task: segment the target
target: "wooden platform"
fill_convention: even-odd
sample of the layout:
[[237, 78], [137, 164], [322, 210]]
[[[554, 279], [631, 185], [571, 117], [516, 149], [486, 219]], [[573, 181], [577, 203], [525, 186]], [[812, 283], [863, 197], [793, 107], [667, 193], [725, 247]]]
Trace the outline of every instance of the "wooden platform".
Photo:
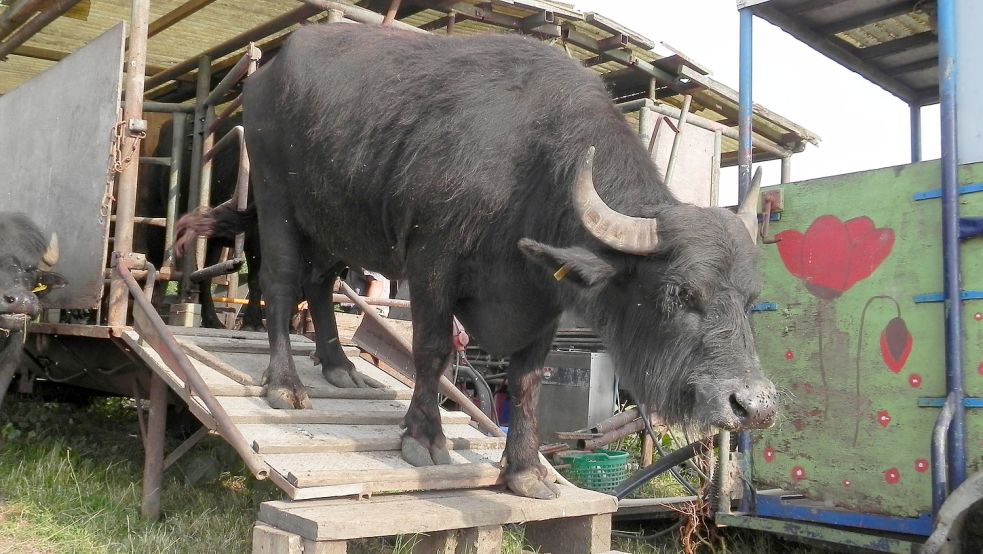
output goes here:
[[[292, 500], [344, 496], [365, 496], [385, 492], [480, 487], [498, 484], [504, 439], [488, 437], [470, 425], [471, 419], [462, 412], [441, 412], [445, 431], [451, 448], [452, 465], [418, 468], [403, 461], [400, 455], [401, 424], [413, 390], [360, 357], [358, 349], [346, 349], [359, 372], [374, 389], [340, 389], [327, 383], [309, 356], [314, 349], [313, 342], [301, 336], [291, 335], [295, 366], [312, 399], [312, 410], [275, 410], [267, 405], [261, 376], [270, 361], [266, 333], [176, 328], [170, 329], [213, 394], [235, 424], [237, 431], [270, 468], [270, 477]], [[181, 378], [166, 365], [156, 352], [141, 342], [136, 332], [128, 329], [122, 337], [188, 404], [194, 414], [211, 429], [219, 431], [204, 402], [189, 392]]]
[[[540, 500], [524, 498], [490, 489], [447, 491], [378, 496], [368, 500], [339, 499], [296, 502], [266, 502], [261, 505], [254, 537], [254, 552], [262, 552], [265, 545], [278, 543], [305, 545], [294, 552], [315, 552], [344, 553], [348, 539], [381, 536], [422, 534], [414, 552], [470, 552], [485, 554], [501, 552], [502, 524], [525, 523], [525, 538], [540, 553], [594, 554], [610, 550], [610, 514], [617, 509], [617, 500], [612, 496], [570, 487], [562, 487], [560, 499]], [[290, 547], [269, 549], [273, 552], [291, 552]]]

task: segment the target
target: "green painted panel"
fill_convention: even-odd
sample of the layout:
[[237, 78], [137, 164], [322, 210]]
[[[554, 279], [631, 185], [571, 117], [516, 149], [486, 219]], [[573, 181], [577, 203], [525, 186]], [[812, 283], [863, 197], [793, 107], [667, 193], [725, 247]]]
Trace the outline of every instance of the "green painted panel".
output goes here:
[[[760, 301], [778, 303], [779, 311], [755, 313], [753, 320], [761, 365], [784, 394], [780, 419], [772, 429], [755, 433], [755, 481], [765, 485], [780, 486], [841, 507], [871, 513], [911, 516], [931, 509], [930, 445], [937, 409], [916, 407], [917, 397], [945, 395], [942, 303], [915, 304], [914, 295], [941, 292], [940, 200], [913, 201], [913, 194], [939, 188], [939, 163], [934, 161], [782, 185], [785, 206], [781, 221], [771, 223], [771, 233], [781, 233], [782, 243], [761, 246], [765, 287]], [[983, 300], [965, 302], [967, 394], [983, 397]], [[983, 238], [967, 242], [963, 249], [964, 289], [983, 290]], [[983, 469], [983, 412], [968, 412], [970, 468]], [[962, 195], [962, 215], [983, 215], [983, 192]], [[961, 168], [962, 184], [983, 182], [983, 163]]]

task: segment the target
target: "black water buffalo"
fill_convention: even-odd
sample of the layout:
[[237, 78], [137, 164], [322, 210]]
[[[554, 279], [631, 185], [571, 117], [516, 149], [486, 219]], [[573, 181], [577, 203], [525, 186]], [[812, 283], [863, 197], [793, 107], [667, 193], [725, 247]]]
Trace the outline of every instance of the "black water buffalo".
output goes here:
[[[244, 253], [249, 271], [249, 288], [248, 303], [244, 310], [242, 328], [246, 330], [263, 330], [260, 281], [261, 259], [257, 226], [253, 218], [242, 228], [245, 234]], [[169, 191], [169, 168], [155, 165], [146, 168], [147, 185], [140, 188], [138, 214], [150, 217], [165, 217]], [[239, 167], [239, 145], [233, 145], [219, 151], [213, 160], [211, 197], [214, 204], [231, 198], [235, 192]], [[141, 233], [135, 237], [136, 250], [146, 252], [150, 261], [159, 268], [164, 259], [164, 236], [162, 227], [139, 228]], [[202, 307], [202, 327], [225, 328], [216, 313], [211, 288], [207, 283], [200, 283], [199, 302]], [[234, 233], [220, 233], [209, 242], [204, 261], [206, 266], [218, 263], [222, 248], [234, 246]], [[187, 213], [191, 164], [190, 152], [186, 152], [182, 159], [179, 212]], [[173, 126], [169, 120], [161, 126], [157, 145], [152, 155], [156, 157], [167, 157], [171, 155]], [[220, 123], [216, 133], [216, 141], [242, 122], [240, 114]]]
[[27, 322], [40, 314], [41, 306], [37, 297], [52, 289], [62, 287], [67, 284], [63, 277], [50, 271], [58, 258], [58, 244], [56, 235], [52, 235], [49, 241], [29, 218], [22, 213], [0, 212], [0, 406], [10, 383], [20, 363]]
[[[748, 314], [761, 286], [754, 244], [738, 217], [726, 210], [681, 204], [664, 186], [648, 154], [597, 76], [553, 47], [517, 36], [443, 37], [356, 25], [309, 26], [294, 32], [278, 55], [245, 83], [244, 108], [264, 263], [262, 275], [271, 347], [267, 398], [272, 406], [290, 408], [310, 405], [290, 356], [288, 328], [292, 307], [302, 288], [309, 298], [326, 379], [344, 385], [353, 369], [338, 343], [330, 300], [331, 285], [341, 261], [407, 280], [413, 297], [413, 353], [417, 377], [402, 444], [403, 457], [415, 465], [450, 462], [436, 404], [438, 376], [451, 358], [451, 315], [456, 315], [487, 351], [511, 357], [508, 378], [514, 408], [506, 449], [508, 487], [521, 495], [552, 499], [558, 493], [538, 460], [536, 407], [542, 367], [563, 308], [571, 308], [603, 337], [624, 383], [667, 423], [734, 429], [770, 426], [777, 407], [776, 389], [760, 372]], [[212, 213], [214, 225], [234, 216], [227, 207]]]

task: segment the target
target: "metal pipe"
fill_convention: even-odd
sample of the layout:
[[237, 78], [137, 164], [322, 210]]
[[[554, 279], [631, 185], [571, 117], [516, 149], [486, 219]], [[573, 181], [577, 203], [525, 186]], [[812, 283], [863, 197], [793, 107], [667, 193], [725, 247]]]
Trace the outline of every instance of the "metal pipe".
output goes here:
[[937, 514], [950, 492], [947, 455], [948, 447], [948, 435], [956, 409], [956, 402], [954, 393], [949, 393], [937, 418], [933, 430], [931, 450], [932, 485], [932, 498], [933, 514]]
[[169, 266], [172, 262], [172, 257], [167, 254], [171, 251], [175, 238], [175, 229], [177, 216], [180, 203], [180, 196], [181, 174], [184, 151], [185, 130], [187, 119], [186, 114], [175, 112], [172, 119], [172, 131], [171, 162], [169, 174], [165, 229], [165, 265]]
[[[123, 116], [124, 128], [122, 152], [139, 152], [142, 133], [129, 131], [129, 123], [143, 120], [143, 103], [145, 70], [147, 50], [147, 30], [149, 22], [149, 0], [133, 0], [131, 6], [130, 37], [130, 47], [126, 55], [125, 91]], [[113, 250], [124, 257], [132, 251], [133, 235], [133, 221], [135, 214], [139, 168], [139, 163], [130, 163], [124, 165], [118, 179], [116, 195], [116, 220]], [[108, 320], [110, 326], [126, 325], [128, 298], [126, 287], [120, 279], [114, 277], [110, 286]]]
[[920, 106], [913, 104], [909, 104], [910, 116], [910, 154], [912, 163], [916, 163], [921, 161], [921, 119]]
[[937, 4], [937, 21], [939, 52], [941, 139], [943, 271], [945, 302], [946, 381], [948, 394], [954, 394], [957, 403], [950, 431], [948, 460], [950, 468], [949, 479], [950, 487], [957, 488], [966, 478], [964, 383], [963, 360], [963, 341], [961, 291], [962, 287], [959, 232], [959, 201], [957, 155], [956, 85], [958, 67], [956, 61], [956, 31], [955, 0], [939, 0]]
[[592, 428], [593, 432], [602, 434], [612, 430], [620, 428], [634, 420], [640, 417], [640, 413], [638, 408], [633, 408], [624, 411], [598, 423]]
[[320, 9], [308, 5], [304, 5], [234, 37], [197, 55], [158, 73], [147, 79], [146, 86], [148, 90], [155, 88], [171, 80], [179, 77], [193, 70], [199, 63], [200, 58], [218, 59], [246, 46], [250, 42], [255, 41], [282, 30], [319, 13]]
[[233, 143], [233, 141], [237, 142], [240, 147], [244, 146], [244, 131], [242, 126], [239, 125], [234, 127], [228, 132], [208, 150], [206, 150], [203, 156], [203, 161], [211, 161], [218, 152]]
[[[324, 10], [336, 9], [342, 11], [347, 18], [357, 22], [369, 24], [381, 25], [385, 20], [384, 16], [368, 9], [333, 1], [323, 0], [301, 0], [306, 4]], [[390, 27], [420, 33], [427, 33], [427, 31], [399, 21], [393, 20]]]
[[223, 111], [219, 113], [213, 122], [212, 126], [208, 130], [211, 132], [216, 130], [220, 124], [229, 118], [233, 112], [242, 106], [242, 96], [239, 95], [227, 104]]
[[139, 163], [158, 165], [169, 166], [171, 162], [170, 157], [153, 157], [143, 156], [139, 158]]
[[[57, 0], [44, 10], [26, 22], [18, 29], [7, 37], [5, 41], [0, 44], [0, 61], [4, 61], [11, 53], [30, 39], [45, 27], [77, 4], [81, 0]], [[141, 76], [145, 66], [141, 65]]]
[[450, 10], [447, 15], [446, 30], [446, 35], [452, 35], [454, 31], [455, 23], [456, 25], [457, 12], [454, 10]]
[[718, 437], [719, 449], [718, 454], [717, 473], [713, 478], [716, 484], [717, 494], [717, 504], [716, 509], [717, 513], [729, 514], [731, 511], [731, 504], [730, 491], [731, 487], [729, 466], [730, 462], [730, 431], [723, 430], [719, 432]]
[[[662, 115], [678, 119], [681, 110], [667, 104], [656, 103], [646, 98], [617, 104], [624, 114], [639, 110], [644, 106]], [[739, 132], [722, 124], [692, 113], [687, 116], [687, 122], [710, 131], [719, 131], [726, 137], [739, 141]], [[752, 136], [752, 145], [756, 148], [770, 152], [780, 158], [790, 156], [795, 152], [782, 147], [771, 141], [762, 137]]]
[[722, 132], [719, 130], [714, 130], [714, 135], [712, 165], [711, 182], [710, 199], [713, 207], [719, 205], [719, 196], [721, 176], [722, 154]]
[[[165, 218], [149, 217], [140, 217], [136, 216], [131, 219], [134, 224], [139, 224], [153, 226], [164, 227], [166, 223]], [[116, 215], [111, 216], [111, 221], [116, 221]]]
[[390, 5], [382, 23], [383, 26], [388, 26], [392, 24], [395, 20], [398, 10], [400, 6], [401, 0], [391, 0]]
[[195, 105], [152, 101], [144, 101], [144, 112], [165, 113], [194, 113], [195, 109]]
[[48, 0], [19, 0], [10, 5], [6, 11], [0, 17], [0, 41], [5, 38], [18, 27], [27, 21], [32, 16], [45, 6]]
[[677, 164], [678, 156], [678, 150], [681, 143], [684, 130], [692, 99], [692, 95], [685, 95], [683, 103], [677, 122], [677, 128], [674, 137], [667, 166], [664, 182], [667, 187], [670, 184]]
[[[209, 105], [206, 100], [204, 128], [205, 132], [202, 139], [202, 161], [199, 179], [199, 184], [197, 202], [197, 207], [206, 207], [211, 205], [212, 170], [213, 166], [213, 158], [209, 156], [213, 149], [215, 138], [215, 131], [208, 131], [212, 126], [216, 115], [213, 106]], [[206, 237], [199, 237], [196, 242], [196, 258], [199, 265], [204, 266], [206, 257], [207, 241]]]
[[750, 432], [746, 431], [741, 431], [738, 435], [738, 448], [742, 455], [740, 459], [740, 467], [742, 479], [742, 494], [739, 508], [741, 512], [750, 513], [753, 508], [751, 501], [752, 499], [752, 485], [753, 473], [752, 454], [753, 442]]
[[753, 51], [752, 30], [753, 14], [749, 8], [740, 9], [739, 81], [738, 146], [738, 179], [738, 205], [744, 199], [750, 188], [751, 178], [751, 169], [753, 148], [752, 141], [753, 132], [752, 125], [752, 73]]
[[[209, 57], [203, 55], [198, 61], [198, 70], [196, 88], [196, 95], [189, 183], [189, 190], [187, 204], [187, 211], [192, 211], [197, 207], [195, 204], [200, 196], [200, 178], [202, 166], [203, 146], [203, 140], [205, 129], [206, 100], [209, 91], [211, 78], [211, 61]], [[181, 295], [183, 302], [191, 302], [195, 295], [190, 278], [191, 274], [196, 270], [198, 261], [203, 259], [203, 255], [199, 256], [196, 240], [196, 248], [190, 249], [183, 259]]]
[[336, 23], [341, 22], [344, 18], [344, 11], [337, 9], [329, 9], [328, 12], [327, 23]]
[[782, 184], [791, 182], [791, 156], [787, 156], [782, 158], [781, 159], [781, 179], [780, 181]]
[[133, 299], [135, 308], [140, 310], [144, 314], [142, 320], [149, 324], [150, 328], [140, 330], [141, 337], [159, 354], [166, 364], [186, 379], [186, 384], [192, 393], [201, 400], [216, 423], [217, 429], [223, 437], [236, 451], [257, 479], [266, 479], [269, 474], [269, 467], [253, 450], [243, 437], [222, 406], [212, 393], [150, 302], [146, 299], [125, 263], [119, 263], [118, 257], [114, 262], [116, 274], [121, 278]]
[[249, 66], [259, 60], [261, 56], [260, 51], [251, 43], [250, 43], [245, 54], [239, 60], [220, 81], [206, 98], [206, 104], [212, 106], [218, 103], [232, 87], [244, 78], [248, 72]]
[[190, 279], [193, 282], [199, 282], [211, 279], [218, 276], [223, 275], [237, 271], [242, 265], [245, 259], [239, 258], [233, 258], [204, 268], [191, 274]]
[[620, 485], [611, 493], [620, 500], [626, 497], [650, 479], [682, 463], [686, 460], [695, 456], [705, 454], [714, 448], [717, 437], [715, 435], [713, 440], [698, 440], [683, 447], [658, 460], [646, 468], [641, 469], [632, 474]]

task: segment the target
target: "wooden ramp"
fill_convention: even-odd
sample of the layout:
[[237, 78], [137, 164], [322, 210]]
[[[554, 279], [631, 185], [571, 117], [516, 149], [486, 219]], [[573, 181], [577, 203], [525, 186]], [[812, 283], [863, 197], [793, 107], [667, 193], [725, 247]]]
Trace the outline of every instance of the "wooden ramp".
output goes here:
[[[197, 371], [234, 424], [236, 430], [269, 467], [269, 476], [292, 500], [370, 494], [386, 492], [481, 487], [499, 483], [500, 463], [505, 440], [488, 436], [471, 426], [466, 413], [442, 411], [444, 431], [450, 441], [452, 465], [416, 468], [402, 460], [399, 452], [402, 421], [412, 393], [411, 388], [360, 357], [358, 349], [346, 349], [357, 369], [374, 389], [341, 389], [327, 383], [309, 356], [315, 347], [311, 340], [292, 334], [293, 360], [314, 404], [311, 410], [274, 410], [267, 405], [261, 376], [269, 361], [266, 333], [182, 328], [169, 328]], [[150, 346], [143, 343], [136, 332], [128, 329], [123, 338], [188, 404], [193, 412], [210, 430], [221, 431], [204, 403]]]
[[[405, 375], [387, 372], [368, 362], [357, 348], [346, 347], [346, 353], [372, 388], [342, 389], [328, 384], [310, 358], [315, 344], [303, 336], [291, 335], [293, 359], [314, 406], [308, 410], [274, 410], [266, 404], [262, 375], [270, 359], [266, 333], [168, 327], [176, 342], [168, 350], [151, 346], [160, 336], [142, 338], [134, 328], [124, 331], [123, 340], [180, 396], [207, 428], [225, 437], [258, 475], [265, 474], [284, 491], [292, 501], [263, 503], [254, 532], [254, 553], [346, 553], [348, 539], [422, 533], [414, 552], [468, 552], [487, 554], [501, 552], [504, 524], [526, 523], [526, 540], [540, 552], [596, 554], [610, 549], [611, 513], [618, 509], [615, 497], [562, 485], [560, 499], [546, 501], [517, 497], [501, 486], [501, 459], [506, 439], [488, 436], [474, 427], [464, 412], [440, 411], [453, 463], [417, 469], [400, 458], [401, 423], [413, 392]], [[342, 344], [350, 344], [352, 324], [344, 318], [340, 327]], [[158, 352], [184, 352], [165, 361]], [[195, 371], [203, 384], [189, 387]], [[211, 400], [196, 393], [207, 387]]]

